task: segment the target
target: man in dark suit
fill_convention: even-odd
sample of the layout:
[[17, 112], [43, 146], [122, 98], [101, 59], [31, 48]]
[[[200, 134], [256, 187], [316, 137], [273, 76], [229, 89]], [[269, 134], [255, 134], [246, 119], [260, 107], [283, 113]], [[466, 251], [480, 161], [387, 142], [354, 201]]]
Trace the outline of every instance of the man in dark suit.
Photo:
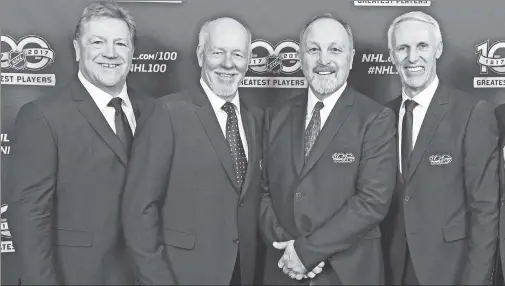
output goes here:
[[129, 12], [113, 2], [95, 2], [86, 7], [76, 28], [74, 45], [79, 68], [78, 75], [70, 84], [54, 94], [31, 102], [22, 107], [15, 124], [13, 146], [8, 165], [8, 186], [12, 192], [7, 213], [16, 250], [21, 260], [22, 284], [74, 285], [107, 284], [135, 284], [122, 233], [120, 213], [123, 187], [133, 135], [141, 133], [143, 124], [149, 116], [155, 101], [126, 87], [126, 78], [131, 65], [135, 42], [136, 27]]
[[505, 263], [505, 194], [505, 127], [505, 104], [502, 104], [495, 108], [495, 113], [498, 125], [499, 135], [500, 133], [499, 146], [500, 155], [499, 164], [500, 194], [500, 207], [499, 230], [499, 251], [497, 255], [496, 272], [496, 279], [495, 284], [500, 284], [500, 285], [504, 283]]
[[388, 32], [388, 42], [391, 58], [397, 69], [402, 83], [402, 95], [387, 104], [396, 112], [399, 138], [399, 170], [397, 186], [390, 210], [383, 224], [383, 236], [385, 247], [386, 283], [391, 284], [414, 285], [422, 284], [455, 285], [461, 284], [480, 285], [490, 283], [496, 247], [498, 219], [498, 182], [497, 178], [498, 156], [497, 146], [498, 138], [496, 123], [490, 104], [439, 82], [436, 72], [436, 60], [441, 56], [443, 47], [439, 24], [430, 16], [421, 12], [411, 12], [395, 18]]
[[129, 172], [125, 193], [123, 215], [126, 238], [141, 274], [140, 284], [241, 285], [253, 284], [257, 241], [257, 228], [259, 201], [262, 113], [259, 109], [247, 107], [239, 97], [238, 87], [247, 70], [251, 52], [251, 34], [243, 25], [231, 18], [220, 18], [204, 24], [200, 30], [197, 56], [201, 71], [200, 82], [189, 90], [164, 97], [132, 152], [132, 166]]
[[[260, 209], [260, 227], [267, 246], [264, 284], [324, 285], [355, 284], [378, 285], [383, 283], [383, 262], [380, 237], [379, 223], [387, 213], [396, 180], [396, 152], [394, 115], [392, 111], [346, 85], [354, 54], [352, 35], [349, 25], [324, 13], [313, 18], [302, 31], [300, 38], [300, 58], [304, 74], [310, 86], [308, 90], [270, 108], [265, 117], [264, 130], [262, 195]], [[323, 265], [322, 271], [307, 271]]]

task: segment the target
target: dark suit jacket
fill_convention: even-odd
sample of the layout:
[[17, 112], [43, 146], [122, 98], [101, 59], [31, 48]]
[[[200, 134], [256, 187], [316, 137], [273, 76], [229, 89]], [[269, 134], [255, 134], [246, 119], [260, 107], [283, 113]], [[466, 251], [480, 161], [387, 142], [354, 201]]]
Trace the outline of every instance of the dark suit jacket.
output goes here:
[[305, 267], [310, 271], [321, 261], [328, 261], [344, 285], [353, 284], [378, 285], [383, 283], [383, 263], [380, 239], [381, 234], [378, 225], [387, 212], [395, 184], [397, 163], [394, 118], [393, 112], [365, 96], [347, 87], [334, 107], [321, 131], [305, 164], [303, 144], [306, 108], [308, 95], [306, 91], [285, 102], [281, 102], [267, 111], [264, 126], [264, 146], [260, 227], [267, 246], [265, 277], [265, 284], [297, 284], [276, 267], [282, 253], [271, 246], [274, 241], [295, 240], [295, 249]]
[[498, 124], [498, 127], [500, 135], [499, 146], [500, 156], [499, 167], [500, 189], [500, 207], [499, 230], [499, 254], [498, 256], [501, 261], [501, 269], [496, 269], [496, 271], [501, 271], [501, 275], [502, 279], [505, 272], [505, 231], [505, 182], [504, 155], [503, 149], [505, 146], [505, 104], [502, 104], [495, 109], [495, 113]]
[[164, 97], [146, 127], [146, 131], [132, 150], [132, 167], [129, 173], [125, 192], [123, 217], [126, 237], [141, 274], [141, 284], [191, 284], [195, 285], [210, 284], [228, 284], [232, 275], [238, 250], [240, 254], [242, 284], [253, 284], [257, 240], [257, 224], [258, 220], [262, 116], [261, 110], [247, 107], [241, 102], [241, 113], [248, 144], [248, 167], [242, 191], [237, 187], [233, 166], [227, 142], [208, 99], [200, 84], [192, 90]]
[[[492, 274], [494, 253], [496, 249], [498, 220], [497, 200], [498, 196], [498, 182], [497, 178], [498, 156], [497, 144], [498, 138], [496, 123], [490, 104], [440, 83], [429, 106], [411, 156], [407, 183], [399, 173], [397, 188], [390, 210], [383, 224], [383, 237], [385, 245], [386, 282], [392, 284], [400, 284], [405, 258], [406, 241], [417, 277], [421, 284], [455, 285], [460, 284], [471, 284], [476, 285], [489, 284]], [[402, 99], [401, 96], [386, 104], [398, 115]], [[404, 218], [398, 216], [398, 210], [401, 205], [404, 209]], [[445, 162], [438, 160], [437, 155], [445, 156]], [[401, 231], [403, 223], [406, 231]]]
[[[77, 77], [72, 83], [55, 94], [25, 104], [20, 111], [16, 120], [8, 169], [8, 184], [10, 191], [8, 218], [16, 251], [20, 257], [23, 284], [127, 284], [135, 283], [126, 253], [121, 224], [121, 199], [127, 163], [127, 154], [121, 142], [110, 127], [93, 100]], [[128, 89], [128, 94], [134, 108], [137, 120], [136, 136], [142, 133], [142, 125], [149, 116], [155, 101]]]

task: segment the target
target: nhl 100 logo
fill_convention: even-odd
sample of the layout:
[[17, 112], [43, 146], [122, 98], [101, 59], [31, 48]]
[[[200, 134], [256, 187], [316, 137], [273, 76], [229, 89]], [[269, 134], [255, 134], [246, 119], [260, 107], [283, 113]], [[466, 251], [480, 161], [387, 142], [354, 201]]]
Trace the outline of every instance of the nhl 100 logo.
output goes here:
[[252, 72], [259, 74], [271, 73], [276, 74], [291, 74], [300, 70], [301, 64], [298, 54], [299, 50], [299, 46], [295, 41], [285, 40], [278, 43], [275, 47], [269, 42], [265, 40], [256, 40], [251, 43], [252, 57], [250, 61], [249, 68]]
[[6, 51], [1, 53], [1, 68], [4, 69], [26, 70], [35, 71], [43, 69], [54, 61], [54, 52], [46, 41], [39, 36], [29, 35], [22, 38], [17, 42], [11, 37], [7, 35], [1, 35], [1, 42], [7, 44], [2, 46], [2, 51]]
[[[488, 75], [490, 70], [497, 74], [501, 75], [505, 74], [505, 41], [498, 41], [490, 45], [488, 40], [476, 46], [477, 61], [480, 67], [479, 71], [481, 75]], [[505, 77], [493, 76], [486, 76], [482, 77], [474, 77], [474, 88], [505, 88]]]
[[249, 65], [249, 74], [242, 80], [241, 87], [258, 88], [307, 88], [307, 82], [305, 78], [295, 74], [301, 70], [301, 64], [299, 56], [299, 43], [288, 39], [278, 42], [275, 46], [265, 40], [260, 39], [252, 41], [251, 45], [252, 54]]
[[505, 41], [496, 41], [493, 45], [489, 46], [489, 40], [478, 45], [477, 46], [477, 54], [479, 54], [478, 61], [480, 68], [480, 74], [487, 74], [489, 68], [495, 72], [499, 74], [505, 74], [505, 54], [502, 58], [500, 55], [495, 54], [498, 50], [505, 47]]

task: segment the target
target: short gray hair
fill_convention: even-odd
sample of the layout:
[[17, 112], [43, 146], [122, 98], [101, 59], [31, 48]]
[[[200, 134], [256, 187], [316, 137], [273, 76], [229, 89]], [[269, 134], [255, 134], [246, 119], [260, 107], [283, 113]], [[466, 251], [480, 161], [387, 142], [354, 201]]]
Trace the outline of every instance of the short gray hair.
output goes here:
[[300, 46], [302, 46], [303, 38], [305, 34], [306, 31], [311, 24], [321, 19], [331, 19], [335, 21], [336, 21], [342, 25], [347, 33], [349, 40], [350, 44], [350, 47], [351, 51], [354, 47], [353, 40], [353, 34], [351, 29], [348, 23], [343, 20], [335, 18], [331, 13], [321, 13], [314, 16], [305, 24], [300, 33]]
[[81, 36], [82, 30], [83, 25], [91, 20], [97, 19], [103, 17], [111, 18], [121, 20], [125, 22], [128, 27], [130, 34], [130, 38], [133, 45], [135, 47], [137, 41], [136, 26], [132, 16], [129, 11], [124, 8], [120, 6], [114, 1], [98, 1], [90, 4], [86, 6], [76, 26], [74, 34], [74, 40], [78, 40]]
[[248, 36], [249, 48], [248, 52], [250, 53], [251, 52], [251, 48], [250, 46], [252, 42], [252, 34], [250, 29], [244, 24], [230, 17], [220, 17], [215, 19], [207, 21], [201, 26], [199, 33], [199, 40], [198, 47], [203, 47], [207, 41], [210, 32], [210, 28], [212, 24], [214, 24], [217, 20], [224, 19], [229, 19], [233, 20], [237, 22], [243, 26], [247, 32]]
[[388, 30], [387, 35], [388, 43], [388, 47], [391, 51], [392, 47], [392, 38], [393, 32], [397, 25], [403, 22], [412, 20], [417, 21], [423, 22], [429, 24], [434, 28], [435, 36], [437, 43], [442, 42], [442, 34], [438, 22], [431, 16], [423, 12], [419, 11], [413, 11], [404, 14], [398, 17], [393, 21]]

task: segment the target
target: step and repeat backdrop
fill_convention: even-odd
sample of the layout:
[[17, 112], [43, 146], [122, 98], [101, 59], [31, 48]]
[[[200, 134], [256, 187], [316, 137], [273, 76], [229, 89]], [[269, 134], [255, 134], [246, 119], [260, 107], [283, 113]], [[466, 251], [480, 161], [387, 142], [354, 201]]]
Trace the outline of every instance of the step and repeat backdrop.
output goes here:
[[[328, 12], [348, 22], [353, 30], [356, 53], [348, 84], [383, 104], [401, 94], [400, 78], [390, 59], [387, 44], [387, 30], [393, 19], [405, 12], [419, 10], [432, 15], [440, 24], [444, 45], [443, 54], [437, 63], [439, 77], [443, 82], [497, 105], [505, 102], [505, 4], [504, 0], [382, 1], [289, 0], [225, 0], [137, 1], [117, 1], [131, 11], [137, 24], [138, 40], [128, 84], [139, 90], [156, 97], [176, 92], [197, 81], [200, 75], [196, 54], [199, 27], [206, 21], [222, 16], [230, 16], [246, 24], [252, 30], [253, 44], [253, 55], [239, 94], [248, 104], [265, 108], [279, 98], [307, 88], [307, 82], [303, 76], [297, 53], [299, 49], [299, 33], [303, 25], [315, 14]], [[4, 176], [10, 153], [16, 146], [9, 144], [14, 122], [20, 107], [28, 102], [51, 94], [57, 88], [63, 86], [78, 74], [72, 42], [75, 26], [88, 0], [3, 0], [0, 8], [1, 56], [1, 149], [2, 185], [1, 225], [2, 284], [17, 284], [20, 270], [9, 230], [9, 223], [3, 216], [9, 210], [5, 200], [9, 195]]]

